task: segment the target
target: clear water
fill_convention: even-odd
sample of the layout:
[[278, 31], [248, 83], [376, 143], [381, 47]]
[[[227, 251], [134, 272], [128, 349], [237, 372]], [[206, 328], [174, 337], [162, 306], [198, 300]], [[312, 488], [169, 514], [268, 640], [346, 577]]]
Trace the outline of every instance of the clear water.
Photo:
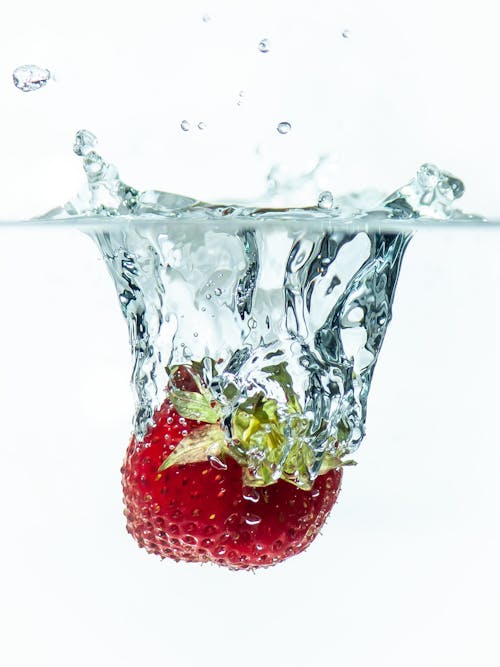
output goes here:
[[[267, 209], [235, 204], [212, 205], [192, 198], [154, 190], [140, 191], [122, 182], [116, 169], [96, 151], [96, 137], [88, 131], [78, 132], [73, 150], [82, 160], [88, 182], [75, 199], [43, 216], [43, 220], [91, 220], [88, 232], [96, 240], [115, 283], [124, 316], [128, 324], [134, 361], [133, 380], [136, 395], [135, 434], [142, 438], [166, 396], [174, 397], [176, 368], [186, 368], [217, 408], [222, 440], [247, 471], [247, 483], [259, 486], [282, 477], [308, 489], [318, 474], [351, 456], [363, 439], [371, 379], [391, 316], [395, 289], [404, 253], [416, 225], [482, 220], [455, 210], [455, 201], [464, 193], [462, 181], [430, 164], [423, 165], [412, 181], [384, 199], [369, 191], [336, 199], [330, 191], [319, 192], [316, 205], [299, 209]], [[188, 416], [214, 422], [198, 404], [199, 411]], [[252, 418], [257, 425], [250, 436], [247, 427]], [[274, 179], [269, 179], [271, 192], [278, 187]], [[216, 455], [207, 442], [207, 456]]]

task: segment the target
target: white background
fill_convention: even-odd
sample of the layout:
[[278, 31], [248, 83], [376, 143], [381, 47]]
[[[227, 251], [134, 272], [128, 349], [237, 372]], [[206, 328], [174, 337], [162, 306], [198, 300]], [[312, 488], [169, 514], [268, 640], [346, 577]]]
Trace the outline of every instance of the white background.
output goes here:
[[[0, 277], [2, 281], [0, 408], [3, 435], [0, 451], [1, 560], [0, 577], [0, 663], [10, 666], [167, 665], [171, 667], [329, 664], [398, 666], [499, 665], [500, 655], [497, 639], [500, 588], [498, 387], [500, 319], [498, 301], [500, 237], [495, 233], [422, 233], [410, 243], [398, 288], [393, 320], [376, 371], [369, 403], [368, 434], [357, 456], [360, 465], [346, 471], [341, 498], [322, 534], [305, 554], [257, 575], [159, 561], [138, 549], [124, 531], [119, 470], [129, 435], [132, 405], [128, 382], [131, 367], [126, 330], [110, 280], [92, 242], [77, 231], [0, 232]], [[257, 190], [260, 167], [248, 158], [260, 141], [274, 160], [286, 153], [296, 169], [323, 150], [322, 141], [340, 158], [334, 173], [341, 188], [400, 185], [426, 159], [460, 174], [469, 186], [469, 208], [498, 215], [497, 175], [498, 117], [493, 2], [477, 2], [467, 10], [445, 0], [435, 3], [272, 3], [192, 3], [177, 12], [159, 3], [107, 3], [105, 8], [47, 3], [10, 7], [1, 23], [2, 143], [3, 217], [35, 214], [71, 196], [81, 181], [80, 167], [71, 154], [72, 132], [84, 125], [101, 136], [103, 146], [129, 182], [198, 194], [252, 195], [240, 183], [248, 179]], [[23, 61], [50, 65], [59, 78], [40, 91], [24, 96], [9, 81], [10, 71]], [[206, 134], [181, 133], [177, 123], [184, 118], [207, 121]], [[240, 88], [247, 91], [248, 104], [243, 123], [232, 113]], [[275, 136], [275, 120], [292, 121], [290, 136]], [[255, 47], [265, 35], [274, 49], [264, 57]], [[93, 104], [78, 96], [79, 89], [97, 92]], [[217, 126], [219, 110], [227, 104], [226, 125]], [[346, 27], [353, 31], [348, 41], [338, 36]], [[168, 95], [159, 90], [168, 81]]]

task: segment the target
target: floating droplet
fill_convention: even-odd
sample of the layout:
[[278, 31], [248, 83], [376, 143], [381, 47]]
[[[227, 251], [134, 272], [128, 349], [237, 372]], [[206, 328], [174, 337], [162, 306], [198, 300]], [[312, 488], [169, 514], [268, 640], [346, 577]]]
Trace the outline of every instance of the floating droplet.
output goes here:
[[97, 143], [97, 139], [94, 134], [86, 130], [81, 130], [76, 133], [75, 140], [73, 148], [74, 153], [79, 156], [85, 156], [94, 149]]
[[331, 209], [333, 205], [333, 194], [329, 191], [322, 191], [318, 197], [318, 208], [327, 209]]
[[351, 31], [349, 29], [345, 29], [342, 33], [342, 37], [346, 39], [350, 38], [351, 34]]
[[13, 82], [16, 87], [23, 92], [31, 92], [37, 90], [46, 85], [51, 77], [49, 69], [41, 68], [35, 65], [24, 65], [16, 68], [13, 73]]
[[281, 134], [287, 134], [291, 129], [291, 125], [289, 122], [283, 121], [279, 123], [277, 127], [277, 131]]
[[268, 53], [269, 51], [270, 46], [269, 41], [267, 38], [263, 38], [259, 43], [259, 51], [262, 53]]
[[186, 132], [190, 130], [190, 124], [187, 120], [183, 120], [180, 125], [181, 129]]
[[247, 514], [245, 518], [245, 523], [248, 525], [252, 526], [260, 524], [262, 519], [258, 515], [252, 514]]
[[197, 126], [199, 130], [202, 130], [206, 128], [206, 124], [202, 121], [200, 122], [199, 122]]

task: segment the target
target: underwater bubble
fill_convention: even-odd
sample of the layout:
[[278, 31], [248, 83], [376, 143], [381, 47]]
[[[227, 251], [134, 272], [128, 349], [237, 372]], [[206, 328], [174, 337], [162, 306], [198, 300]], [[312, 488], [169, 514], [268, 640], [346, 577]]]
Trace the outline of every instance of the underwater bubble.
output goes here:
[[258, 490], [254, 487], [244, 487], [242, 494], [242, 496], [244, 499], [249, 501], [255, 503], [259, 502], [260, 498], [260, 495]]
[[211, 18], [208, 14], [204, 14], [202, 17], [202, 21], [205, 23], [206, 23], [210, 22]]
[[200, 122], [199, 122], [197, 126], [199, 130], [202, 130], [206, 128], [206, 124], [202, 121]]
[[51, 73], [48, 69], [42, 68], [36, 65], [24, 65], [16, 68], [13, 73], [13, 80], [15, 87], [24, 92], [31, 92], [37, 90], [46, 85], [51, 77]]
[[217, 288], [214, 290], [214, 294], [218, 296], [220, 296], [222, 294], [222, 290], [221, 288]]
[[267, 38], [263, 38], [259, 43], [259, 51], [262, 53], [268, 53], [269, 51], [270, 46], [269, 41]]
[[248, 326], [252, 329], [256, 329], [258, 325], [257, 326], [257, 322], [254, 318], [250, 318], [248, 322]]
[[207, 458], [210, 464], [214, 469], [219, 470], [227, 470], [227, 465], [220, 459], [215, 455], [213, 454], [209, 454]]
[[277, 127], [277, 131], [281, 134], [287, 134], [291, 129], [291, 125], [288, 121], [283, 121], [279, 123]]
[[351, 31], [349, 29], [345, 29], [342, 33], [342, 37], [346, 39], [350, 38], [351, 34]]
[[250, 526], [254, 526], [260, 524], [262, 520], [260, 516], [253, 514], [247, 514], [245, 518], [245, 523]]
[[186, 132], [190, 130], [190, 124], [187, 120], [183, 120], [180, 125], [181, 129]]
[[327, 209], [331, 209], [333, 205], [333, 194], [329, 191], [324, 191], [319, 194], [318, 199], [318, 208]]
[[92, 133], [86, 130], [81, 130], [76, 133], [75, 140], [73, 148], [74, 153], [79, 156], [85, 156], [93, 150], [97, 144], [97, 140], [96, 136]]

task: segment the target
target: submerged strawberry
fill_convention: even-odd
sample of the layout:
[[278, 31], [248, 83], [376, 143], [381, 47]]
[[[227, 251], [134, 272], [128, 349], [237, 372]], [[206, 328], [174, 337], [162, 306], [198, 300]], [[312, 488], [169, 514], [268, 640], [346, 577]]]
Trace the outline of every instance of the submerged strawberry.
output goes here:
[[283, 479], [257, 487], [246, 485], [248, 475], [239, 458], [220, 453], [220, 441], [216, 442], [217, 451], [212, 456], [206, 444], [208, 435], [217, 433], [217, 406], [208, 405], [204, 413], [208, 423], [182, 416], [190, 413], [183, 400], [197, 391], [187, 375], [177, 385], [184, 394], [171, 394], [154, 416], [154, 423], [141, 443], [132, 437], [122, 471], [122, 477], [128, 531], [148, 552], [178, 560], [197, 562], [210, 561], [236, 569], [246, 569], [271, 565], [303, 551], [314, 539], [323, 525], [337, 498], [342, 476], [342, 468], [334, 468], [317, 477], [312, 489], [305, 490]]

